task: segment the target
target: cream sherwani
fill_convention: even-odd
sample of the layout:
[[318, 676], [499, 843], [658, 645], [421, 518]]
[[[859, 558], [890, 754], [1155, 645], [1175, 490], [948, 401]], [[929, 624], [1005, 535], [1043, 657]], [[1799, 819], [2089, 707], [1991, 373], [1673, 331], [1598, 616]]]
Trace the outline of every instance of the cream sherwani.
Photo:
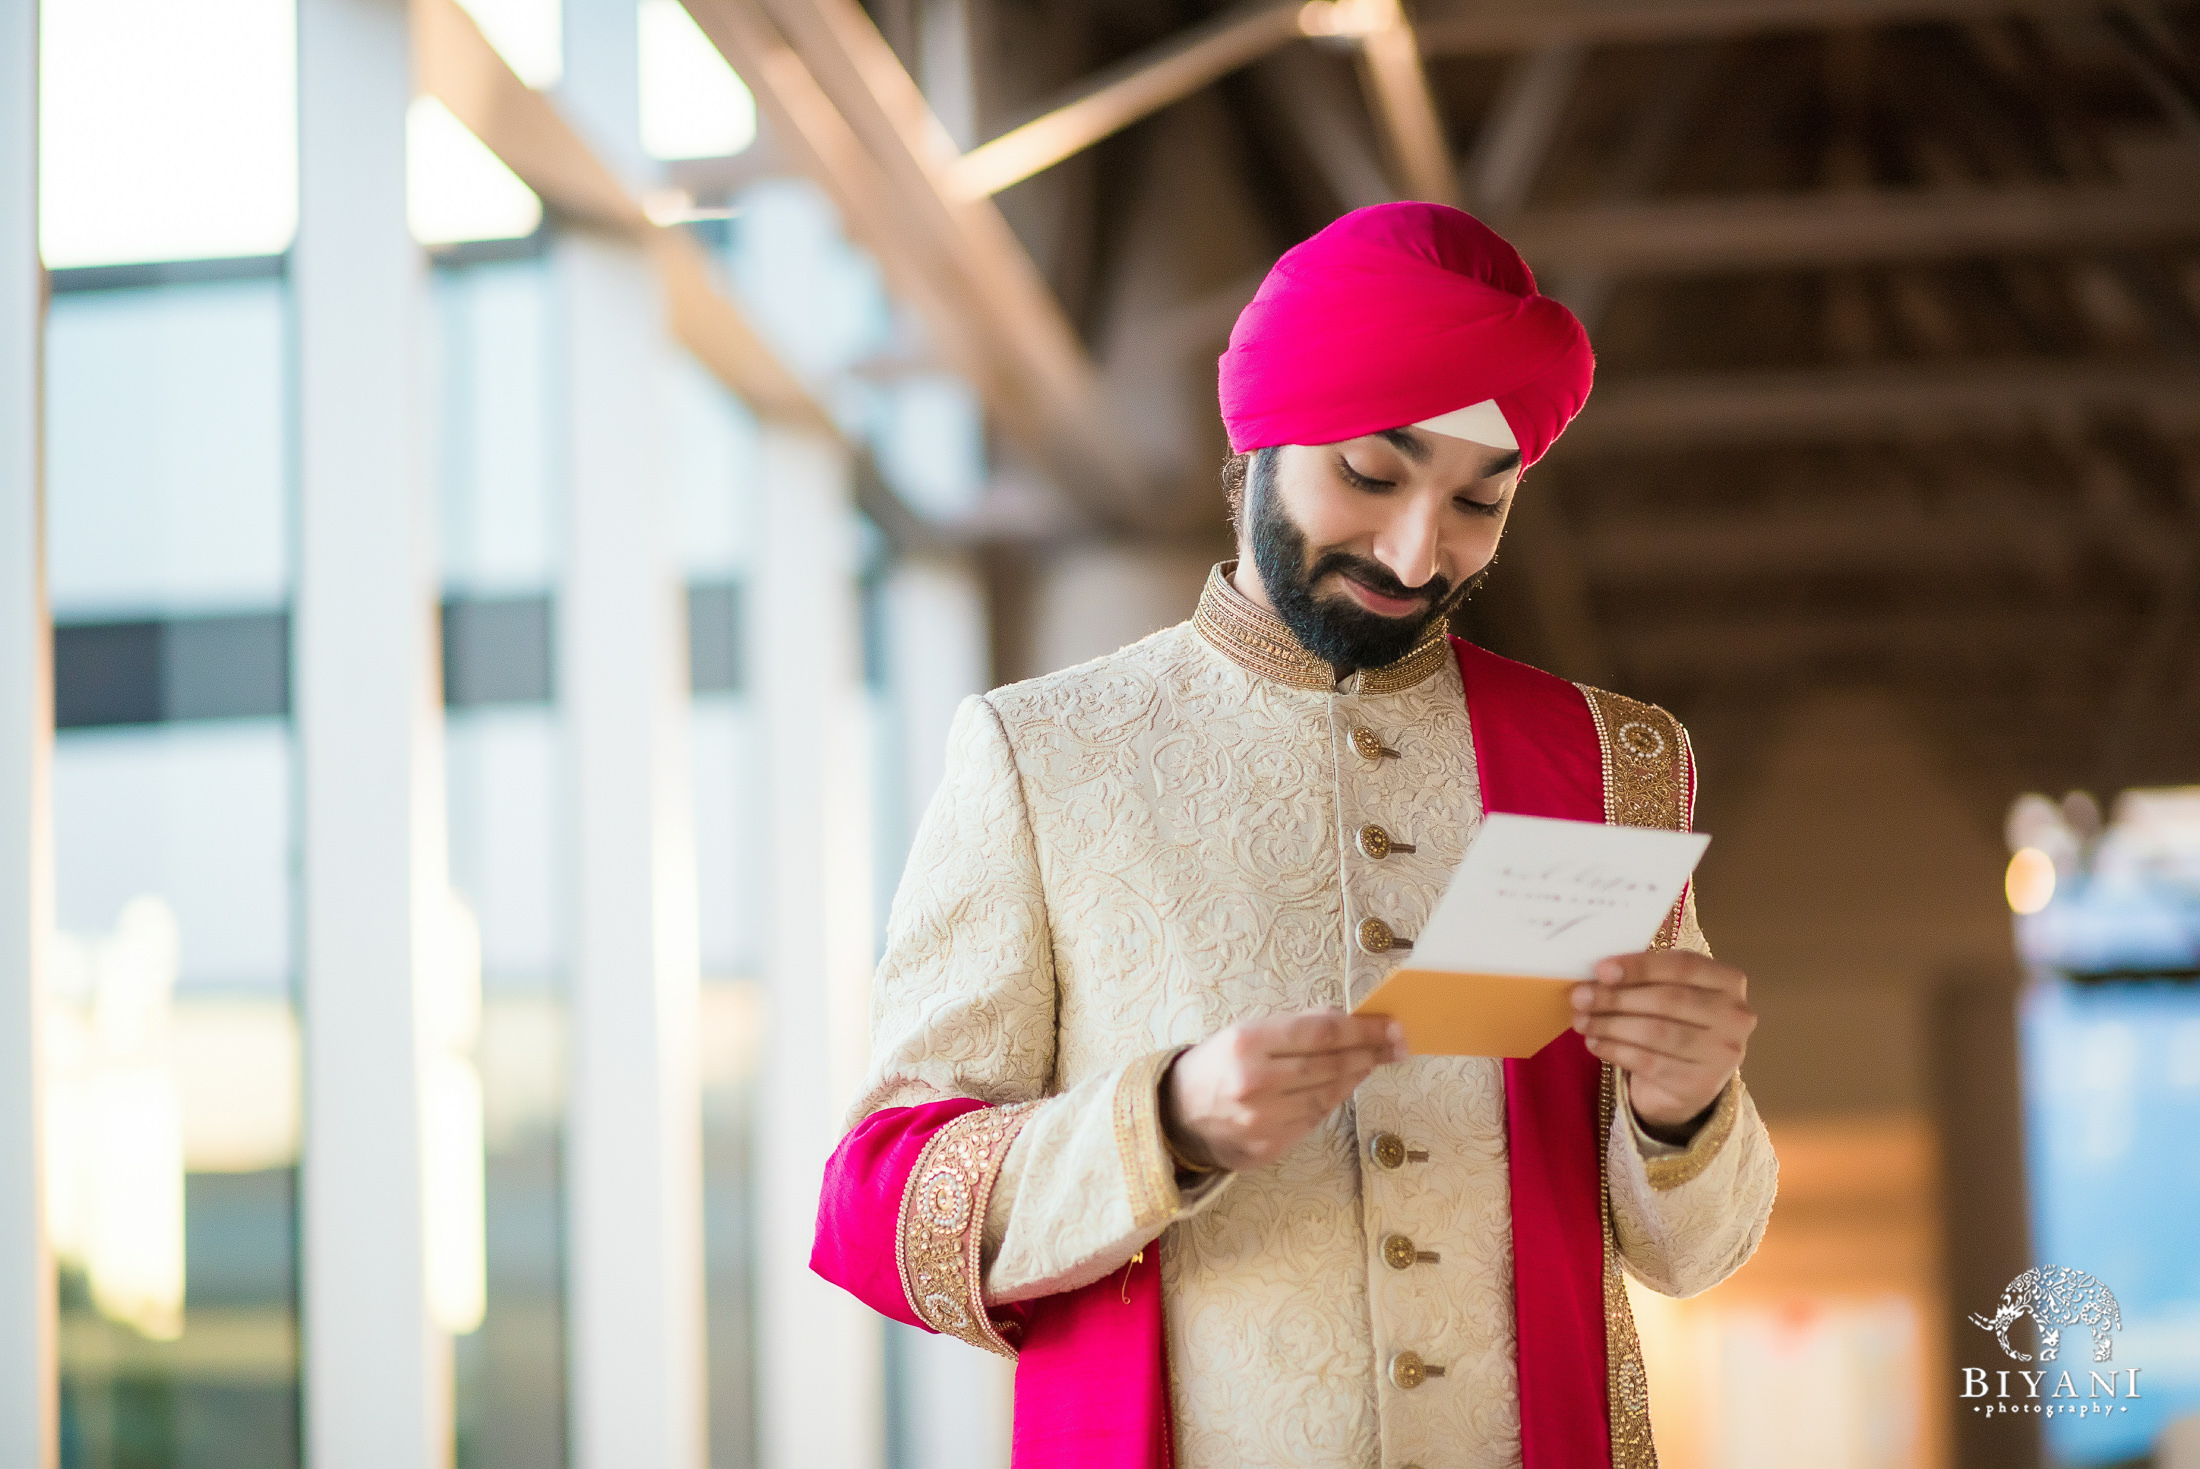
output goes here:
[[[1397, 952], [1368, 952], [1366, 919], [1409, 939], [1431, 912], [1482, 815], [1459, 669], [1439, 637], [1394, 665], [1337, 682], [1272, 619], [1237, 595], [1217, 568], [1194, 619], [1091, 663], [966, 701], [952, 726], [946, 780], [923, 822], [894, 906], [874, 1004], [875, 1063], [853, 1114], [961, 1096], [1030, 1107], [995, 1163], [983, 1234], [985, 1299], [1004, 1304], [1074, 1288], [1119, 1271], [1159, 1235], [1177, 1458], [1188, 1469], [1249, 1465], [1462, 1468], [1519, 1463], [1504, 1095], [1498, 1061], [1430, 1056], [1383, 1067], [1304, 1141], [1269, 1167], [1180, 1185], [1160, 1133], [1155, 1082], [1173, 1053], [1237, 1021], [1359, 1001], [1397, 964]], [[1622, 1085], [1605, 1156], [1613, 1229], [1627, 1271], [1658, 1292], [1689, 1295], [1723, 1280], [1756, 1248], [1774, 1196], [1776, 1163], [1755, 1109], [1737, 1080], [1687, 1151], [1657, 1145], [1634, 1126]], [[1404, 1352], [1444, 1371], [1421, 1379], [1394, 1366]], [[1690, 905], [1679, 942], [1703, 949]]]

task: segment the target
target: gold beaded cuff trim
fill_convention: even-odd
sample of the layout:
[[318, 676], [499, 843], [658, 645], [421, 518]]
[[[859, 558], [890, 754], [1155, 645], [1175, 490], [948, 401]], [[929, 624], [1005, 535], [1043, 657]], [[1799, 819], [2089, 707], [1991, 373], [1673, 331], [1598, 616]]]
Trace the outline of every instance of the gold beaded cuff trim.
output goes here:
[[1738, 1076], [1730, 1078], [1715, 1104], [1711, 1114], [1704, 1122], [1683, 1152], [1645, 1160], [1647, 1178], [1652, 1188], [1661, 1192], [1677, 1188], [1693, 1180], [1705, 1171], [1733, 1132], [1739, 1112], [1740, 1084]]
[[[1194, 628], [1213, 648], [1249, 672], [1307, 692], [1333, 693], [1338, 687], [1334, 668], [1304, 648], [1278, 619], [1240, 595], [1227, 579], [1236, 562], [1223, 562], [1211, 570], [1193, 617]], [[1395, 663], [1360, 672], [1359, 693], [1388, 694], [1415, 686], [1436, 672], [1450, 655], [1443, 619], [1436, 619], [1414, 648]]]
[[[1609, 1147], [1600, 1146], [1599, 1176], [1604, 1239], [1602, 1285], [1607, 1344], [1608, 1425], [1612, 1469], [1656, 1469], [1657, 1460], [1649, 1408], [1649, 1393], [1640, 1344], [1619, 1263], [1620, 1254], [1613, 1222], [1609, 1178]], [[1598, 1110], [1600, 1140], [1609, 1140], [1619, 1102], [1617, 1070], [1608, 1064], [1601, 1067]]]
[[898, 1217], [897, 1263], [904, 1294], [914, 1313], [938, 1332], [1012, 1359], [1017, 1352], [993, 1324], [983, 1302], [982, 1251], [985, 1220], [994, 1183], [1016, 1136], [1034, 1114], [1036, 1102], [970, 1111], [939, 1130], [925, 1146], [908, 1180]]
[[1160, 1112], [1159, 1083], [1169, 1064], [1187, 1047], [1174, 1047], [1143, 1056], [1123, 1068], [1113, 1096], [1113, 1129], [1125, 1180], [1126, 1194], [1137, 1231], [1158, 1230], [1180, 1210], [1183, 1201], [1176, 1183], [1176, 1164], [1168, 1149]]

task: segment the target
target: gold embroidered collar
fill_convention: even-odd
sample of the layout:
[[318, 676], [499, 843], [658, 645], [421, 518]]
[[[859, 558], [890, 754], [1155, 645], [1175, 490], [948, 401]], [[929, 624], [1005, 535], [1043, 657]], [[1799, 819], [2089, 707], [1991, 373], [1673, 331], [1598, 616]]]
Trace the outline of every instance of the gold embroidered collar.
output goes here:
[[1212, 568], [1193, 618], [1194, 628], [1213, 648], [1247, 671], [1308, 692], [1386, 694], [1413, 687], [1435, 673], [1451, 655], [1441, 618], [1432, 624], [1421, 641], [1399, 661], [1356, 674], [1357, 690], [1340, 685], [1330, 664], [1306, 650], [1277, 618], [1244, 597], [1230, 584], [1229, 575], [1237, 563], [1228, 560]]

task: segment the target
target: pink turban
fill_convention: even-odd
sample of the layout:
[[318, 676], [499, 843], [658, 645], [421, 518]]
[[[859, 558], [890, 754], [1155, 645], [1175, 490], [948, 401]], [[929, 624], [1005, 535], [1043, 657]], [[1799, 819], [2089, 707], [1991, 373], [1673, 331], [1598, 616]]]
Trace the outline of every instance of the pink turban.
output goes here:
[[1493, 401], [1528, 465], [1540, 458], [1580, 409], [1592, 386], [1593, 357], [1584, 328], [1562, 304], [1538, 293], [1530, 270], [1512, 246], [1472, 216], [1447, 206], [1405, 201], [1354, 210], [1283, 255], [1236, 322], [1218, 371], [1221, 411], [1234, 453], [1281, 444], [1325, 444], [1418, 423]]

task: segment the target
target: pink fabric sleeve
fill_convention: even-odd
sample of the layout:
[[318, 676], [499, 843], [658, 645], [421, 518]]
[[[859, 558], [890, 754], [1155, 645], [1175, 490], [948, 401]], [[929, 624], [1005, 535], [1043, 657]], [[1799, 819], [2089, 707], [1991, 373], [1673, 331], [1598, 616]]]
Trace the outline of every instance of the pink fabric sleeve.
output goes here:
[[909, 1305], [901, 1282], [898, 1245], [901, 1208], [910, 1175], [927, 1143], [940, 1128], [985, 1104], [974, 1099], [960, 1098], [908, 1107], [884, 1109], [864, 1119], [847, 1134], [826, 1165], [811, 1263], [812, 1270], [887, 1317], [931, 1331]]
[[[991, 1312], [1003, 1335], [1019, 1345], [1012, 1463], [1020, 1469], [1167, 1469], [1171, 1448], [1158, 1241], [1125, 1269], [1078, 1290]], [[826, 1166], [811, 1268], [893, 1320], [931, 1331], [906, 1299], [899, 1264], [900, 1215], [910, 1176], [926, 1146], [942, 1128], [985, 1105], [970, 1098], [875, 1112], [849, 1132]]]

